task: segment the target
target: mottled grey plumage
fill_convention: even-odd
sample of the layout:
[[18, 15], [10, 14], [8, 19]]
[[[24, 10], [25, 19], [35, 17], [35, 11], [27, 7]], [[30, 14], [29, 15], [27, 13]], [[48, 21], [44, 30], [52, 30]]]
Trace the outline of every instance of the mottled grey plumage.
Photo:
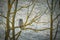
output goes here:
[[21, 19], [19, 19], [19, 27], [21, 28], [23, 25], [23, 20]]

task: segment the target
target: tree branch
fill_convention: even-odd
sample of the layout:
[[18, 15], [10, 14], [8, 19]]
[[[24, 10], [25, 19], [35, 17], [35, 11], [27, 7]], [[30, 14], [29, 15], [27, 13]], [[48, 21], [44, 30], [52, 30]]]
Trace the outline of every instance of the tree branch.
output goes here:
[[1, 17], [8, 18], [3, 15], [0, 15]]
[[59, 14], [52, 20], [55, 21], [60, 15], [60, 14]]
[[51, 28], [49, 28], [39, 29], [28, 28], [24, 28], [24, 30], [32, 30], [36, 32], [41, 31], [47, 30]]

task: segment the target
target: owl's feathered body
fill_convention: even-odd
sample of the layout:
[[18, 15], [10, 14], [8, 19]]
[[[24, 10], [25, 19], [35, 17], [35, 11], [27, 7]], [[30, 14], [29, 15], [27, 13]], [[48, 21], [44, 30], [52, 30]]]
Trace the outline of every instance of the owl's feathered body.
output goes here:
[[22, 28], [23, 26], [23, 20], [21, 19], [19, 19], [19, 27]]

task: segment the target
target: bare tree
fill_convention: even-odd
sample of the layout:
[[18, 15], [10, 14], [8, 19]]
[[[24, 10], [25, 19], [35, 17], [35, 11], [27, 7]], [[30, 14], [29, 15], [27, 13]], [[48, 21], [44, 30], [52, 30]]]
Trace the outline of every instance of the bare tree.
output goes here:
[[[53, 30], [52, 29], [53, 29], [53, 23], [55, 20], [58, 19], [58, 17], [60, 16], [60, 13], [53, 19], [53, 15], [56, 8], [57, 3], [59, 0], [51, 0], [51, 4], [49, 4], [49, 2], [48, 2], [49, 0], [47, 0], [47, 3], [50, 10], [50, 19], [52, 20], [50, 21], [50, 40], [53, 40]], [[57, 31], [58, 31], [58, 26], [57, 25], [56, 32], [55, 32], [54, 40], [55, 40], [57, 34]], [[54, 1], [56, 2], [54, 3]], [[51, 6], [50, 5], [51, 5]], [[57, 13], [56, 14], [57, 14]], [[58, 24], [58, 23], [57, 23]]]
[[[0, 15], [1, 16], [4, 17], [6, 19], [6, 30], [5, 31], [7, 32], [5, 33], [5, 40], [18, 40], [18, 38], [21, 35], [22, 30], [32, 30], [36, 32], [38, 32], [38, 31], [43, 31], [48, 29], [50, 29], [50, 40], [52, 40], [52, 36], [53, 36], [52, 33], [53, 32], [53, 18], [52, 17], [53, 17], [53, 8], [55, 8], [55, 6], [53, 7], [53, 0], [51, 1], [51, 6], [49, 5], [48, 0], [47, 0], [48, 7], [46, 7], [46, 9], [43, 11], [43, 13], [41, 13], [41, 10], [39, 10], [39, 12], [36, 13], [36, 15], [33, 17], [32, 18], [30, 17], [33, 13], [32, 13], [36, 4], [36, 0], [33, 0], [32, 3], [28, 5], [23, 5], [23, 6], [21, 6], [20, 8], [17, 8], [18, 5], [18, 0], [12, 0], [12, 1], [11, 0], [8, 0], [8, 12], [7, 12], [7, 16], [5, 17], [4, 15]], [[40, 24], [40, 23], [46, 23], [46, 22], [40, 22], [38, 21], [41, 18], [41, 16], [43, 16], [44, 14], [46, 14], [46, 11], [48, 10], [48, 7], [49, 7], [50, 11], [51, 14], [50, 14], [50, 28], [43, 28], [43, 29], [33, 29], [33, 28], [26, 28], [29, 25], [31, 26], [31, 24], [35, 23]], [[26, 21], [25, 22], [23, 22], [23, 25], [22, 25], [19, 27], [19, 26], [17, 26], [15, 27], [14, 23], [15, 24], [16, 14], [17, 14], [17, 11], [20, 11], [22, 8], [27, 8], [28, 9], [28, 11], [27, 10]], [[15, 30], [16, 28], [20, 28], [21, 30], [19, 32], [15, 34]], [[14, 5], [14, 9], [13, 12], [11, 12], [12, 7]], [[12, 30], [12, 37], [10, 36], [10, 32]], [[32, 6], [30, 12], [29, 12], [29, 7]], [[12, 20], [10, 21], [10, 18], [12, 18]], [[54, 19], [55, 20], [58, 16]], [[30, 18], [32, 19], [29, 21]], [[10, 25], [10, 23], [12, 24]], [[12, 16], [11, 16], [12, 15]], [[12, 26], [11, 26], [12, 25]]]

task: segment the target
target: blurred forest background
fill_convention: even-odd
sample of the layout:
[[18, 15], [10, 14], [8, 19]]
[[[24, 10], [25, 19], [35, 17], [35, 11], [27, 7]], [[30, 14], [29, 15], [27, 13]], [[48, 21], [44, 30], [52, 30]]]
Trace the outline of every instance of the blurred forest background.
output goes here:
[[0, 40], [60, 40], [60, 0], [0, 0]]

